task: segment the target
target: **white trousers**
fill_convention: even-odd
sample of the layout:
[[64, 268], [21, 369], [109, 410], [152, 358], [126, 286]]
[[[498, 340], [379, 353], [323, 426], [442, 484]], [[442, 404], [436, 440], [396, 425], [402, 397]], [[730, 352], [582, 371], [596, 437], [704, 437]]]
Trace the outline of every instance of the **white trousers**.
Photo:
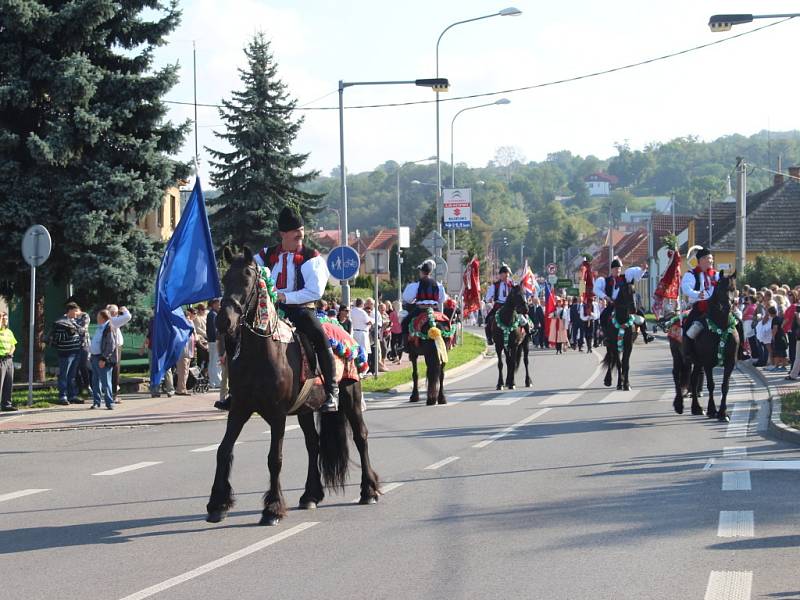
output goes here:
[[219, 388], [221, 385], [221, 366], [219, 362], [219, 351], [216, 343], [209, 343], [209, 356], [208, 375], [210, 388]]

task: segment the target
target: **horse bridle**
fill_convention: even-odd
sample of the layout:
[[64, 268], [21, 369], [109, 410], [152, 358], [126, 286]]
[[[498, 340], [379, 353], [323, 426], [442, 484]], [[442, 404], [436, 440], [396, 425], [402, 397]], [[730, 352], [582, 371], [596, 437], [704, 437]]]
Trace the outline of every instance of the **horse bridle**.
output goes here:
[[[224, 298], [220, 306], [231, 306], [239, 316], [239, 329], [243, 328], [260, 337], [273, 337], [276, 328], [276, 324], [271, 324], [270, 330], [263, 333], [257, 330], [250, 322], [248, 315], [251, 311], [251, 305], [254, 299], [257, 301], [260, 275], [257, 267], [250, 264], [245, 268], [254, 276], [255, 283], [247, 295], [244, 305], [234, 298]], [[277, 322], [277, 312], [275, 320]]]

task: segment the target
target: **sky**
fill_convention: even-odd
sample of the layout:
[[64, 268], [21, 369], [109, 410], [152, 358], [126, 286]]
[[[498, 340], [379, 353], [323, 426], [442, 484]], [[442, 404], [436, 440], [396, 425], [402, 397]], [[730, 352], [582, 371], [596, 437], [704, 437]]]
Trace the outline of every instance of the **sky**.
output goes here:
[[[192, 102], [192, 41], [197, 42], [197, 102], [215, 104], [241, 86], [237, 69], [246, 63], [242, 49], [258, 30], [270, 39], [281, 77], [301, 107], [337, 107], [337, 81], [407, 80], [435, 76], [435, 39], [452, 22], [495, 13], [511, 5], [523, 11], [520, 16], [490, 18], [453, 27], [443, 36], [440, 48], [440, 75], [449, 78], [452, 87], [441, 99], [538, 84], [628, 64], [724, 39], [771, 22], [762, 19], [721, 34], [709, 32], [708, 17], [718, 13], [787, 13], [798, 10], [797, 2], [782, 0], [677, 0], [666, 2], [631, 0], [549, 2], [528, 0], [409, 0], [391, 2], [372, 0], [181, 0], [182, 24], [156, 52], [156, 65], [180, 63], [181, 82], [165, 96], [167, 100]], [[800, 128], [797, 99], [800, 86], [796, 63], [800, 18], [732, 41], [670, 59], [604, 76], [532, 90], [440, 104], [441, 157], [449, 162], [451, 121], [457, 110], [506, 97], [511, 104], [481, 108], [461, 114], [455, 124], [455, 162], [484, 167], [502, 146], [513, 146], [528, 161], [544, 161], [549, 153], [563, 150], [606, 158], [616, 154], [614, 144], [628, 142], [632, 148], [691, 134], [708, 141], [734, 132], [749, 135], [765, 129], [780, 131]], [[436, 153], [435, 104], [417, 106], [345, 110], [346, 165], [349, 173], [368, 171], [388, 160], [405, 161], [423, 159]], [[306, 118], [293, 150], [310, 154], [307, 166], [328, 175], [339, 163], [339, 126], [337, 110], [297, 112]], [[347, 87], [344, 105], [433, 100], [433, 91], [413, 86]], [[201, 167], [208, 162], [202, 146], [226, 149], [212, 133], [222, 129], [217, 109], [200, 107], [198, 114]], [[193, 116], [193, 107], [173, 105], [169, 118], [180, 122]], [[189, 160], [194, 154], [194, 137], [188, 136], [180, 158]]]

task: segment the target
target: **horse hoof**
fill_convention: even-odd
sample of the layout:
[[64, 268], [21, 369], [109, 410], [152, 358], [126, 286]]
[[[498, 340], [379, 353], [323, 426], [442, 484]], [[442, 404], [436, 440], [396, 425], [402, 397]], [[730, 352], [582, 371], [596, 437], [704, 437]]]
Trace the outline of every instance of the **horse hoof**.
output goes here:
[[503, 389], [502, 385], [497, 385], [496, 389], [497, 391], [501, 391]]
[[704, 412], [702, 408], [698, 406], [696, 407], [693, 406], [691, 412], [692, 415], [697, 416], [703, 416]]
[[425, 402], [427, 406], [431, 406], [436, 404], [436, 399], [429, 399]]
[[506, 389], [513, 390], [515, 389], [515, 385], [510, 385], [506, 387], [508, 388]]
[[673, 403], [673, 407], [676, 413], [679, 414], [683, 414], [684, 410], [683, 402], [681, 401], [675, 400]]
[[266, 526], [275, 526], [279, 524], [281, 519], [275, 515], [263, 515], [259, 521], [259, 525]]
[[532, 387], [532, 382], [526, 382], [525, 385], [526, 388], [528, 388]]
[[361, 505], [372, 505], [377, 504], [378, 500], [377, 497], [373, 496], [369, 496], [365, 497], [362, 496], [359, 501], [360, 506]]
[[730, 422], [730, 419], [726, 412], [727, 411], [720, 411], [717, 416], [717, 419], [721, 422]]
[[630, 391], [632, 389], [630, 385], [629, 384], [625, 384], [623, 387], [623, 390], [626, 391]]
[[299, 504], [298, 508], [301, 510], [315, 510], [317, 507], [317, 503], [313, 501], [304, 501], [306, 502], [301, 501]]
[[411, 396], [409, 402], [413, 403], [418, 402], [419, 402], [419, 397]]
[[447, 403], [447, 402], [446, 398], [442, 398], [437, 401], [437, 403], [440, 405], [446, 405]]
[[225, 511], [217, 510], [208, 512], [206, 519], [206, 522], [211, 523], [219, 523], [224, 519], [226, 515]]
[[620, 384], [619, 383], [616, 387], [617, 390], [622, 390], [623, 388], [624, 387]]
[[716, 410], [708, 410], [706, 414], [707, 418], [712, 419], [710, 418], [714, 418], [718, 416], [718, 414]]
[[611, 387], [612, 383], [612, 381], [610, 377], [604, 379], [604, 386], [609, 387]]

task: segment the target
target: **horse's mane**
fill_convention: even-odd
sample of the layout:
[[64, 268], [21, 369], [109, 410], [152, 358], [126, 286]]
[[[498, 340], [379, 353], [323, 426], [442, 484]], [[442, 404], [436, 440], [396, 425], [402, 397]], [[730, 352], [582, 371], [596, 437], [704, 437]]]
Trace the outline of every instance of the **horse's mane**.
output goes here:
[[732, 308], [732, 304], [730, 296], [732, 291], [736, 291], [735, 282], [735, 274], [731, 276], [725, 276], [724, 271], [721, 270], [719, 280], [712, 293], [709, 299], [709, 309], [708, 316], [720, 327], [727, 327], [728, 317]]
[[626, 281], [625, 285], [621, 287], [616, 301], [614, 301], [614, 315], [619, 323], [626, 321], [630, 315], [635, 312], [633, 287], [632, 284]]

